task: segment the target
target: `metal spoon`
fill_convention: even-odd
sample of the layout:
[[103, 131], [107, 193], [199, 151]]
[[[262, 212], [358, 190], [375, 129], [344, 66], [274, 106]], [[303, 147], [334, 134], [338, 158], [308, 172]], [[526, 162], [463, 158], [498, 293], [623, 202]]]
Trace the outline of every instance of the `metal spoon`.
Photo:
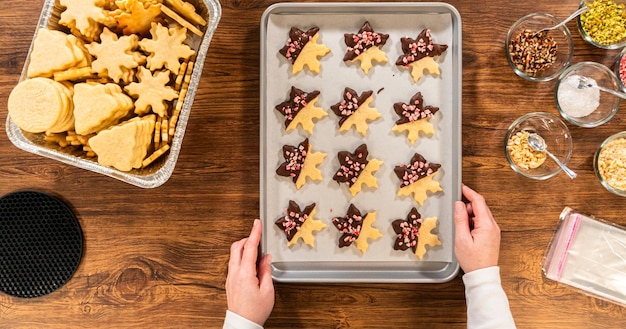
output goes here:
[[549, 156], [553, 159], [566, 174], [573, 180], [577, 175], [577, 174], [560, 161], [557, 157], [547, 150], [547, 147], [544, 139], [539, 135], [535, 133], [531, 133], [528, 137], [528, 142], [531, 147], [536, 150], [545, 152]]
[[581, 76], [580, 75], [578, 85], [576, 86], [578, 89], [595, 88], [600, 90], [614, 95], [621, 98], [626, 99], [626, 93], [624, 93], [613, 90], [609, 88], [603, 87], [596, 84], [592, 84], [587, 77]]
[[589, 9], [586, 5], [576, 11], [560, 23], [552, 27], [542, 29], [537, 31], [538, 32], [533, 33], [533, 37], [540, 33], [559, 28], [560, 27], [564, 25], [571, 20]]

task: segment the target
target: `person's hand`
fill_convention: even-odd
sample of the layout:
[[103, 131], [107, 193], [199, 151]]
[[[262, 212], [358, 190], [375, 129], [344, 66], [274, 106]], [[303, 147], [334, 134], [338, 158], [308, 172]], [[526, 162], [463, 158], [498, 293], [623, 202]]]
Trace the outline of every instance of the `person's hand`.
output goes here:
[[455, 254], [460, 265], [465, 273], [484, 268], [497, 265], [498, 261], [500, 245], [500, 229], [493, 217], [482, 195], [481, 195], [463, 184], [462, 189], [463, 196], [469, 201], [468, 205], [461, 201], [456, 201], [454, 208], [455, 230]]
[[271, 257], [268, 253], [262, 258], [257, 268], [256, 264], [258, 253], [258, 248], [262, 231], [262, 226], [258, 218], [254, 223], [249, 237], [238, 241], [232, 244], [230, 254], [230, 258], [228, 268], [228, 273], [225, 286], [228, 306], [228, 310], [260, 325], [263, 326], [270, 314], [274, 305], [274, 288], [271, 273]]

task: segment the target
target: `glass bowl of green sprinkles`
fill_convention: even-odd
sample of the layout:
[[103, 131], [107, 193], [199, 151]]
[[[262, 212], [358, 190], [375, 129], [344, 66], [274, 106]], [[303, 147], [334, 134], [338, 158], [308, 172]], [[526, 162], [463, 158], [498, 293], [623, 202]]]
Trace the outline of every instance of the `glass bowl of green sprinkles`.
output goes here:
[[599, 48], [608, 49], [618, 49], [626, 46], [626, 9], [624, 3], [611, 0], [582, 0], [579, 6], [580, 9], [586, 5], [589, 9], [581, 14], [577, 19], [577, 23], [578, 29], [583, 39], [589, 43]]

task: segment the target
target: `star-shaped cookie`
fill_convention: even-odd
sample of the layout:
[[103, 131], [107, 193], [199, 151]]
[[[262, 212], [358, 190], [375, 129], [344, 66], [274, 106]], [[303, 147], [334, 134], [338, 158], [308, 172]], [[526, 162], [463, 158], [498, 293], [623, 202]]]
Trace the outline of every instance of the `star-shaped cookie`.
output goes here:
[[440, 73], [438, 64], [433, 58], [440, 55], [449, 47], [447, 45], [434, 43], [429, 29], [424, 29], [418, 36], [416, 39], [405, 37], [401, 38], [402, 48], [404, 54], [399, 57], [396, 62], [396, 65], [412, 69], [411, 70], [411, 75], [415, 83], [422, 77], [424, 69], [433, 75], [439, 75]]
[[348, 87], [345, 87], [343, 94], [343, 101], [331, 106], [331, 110], [340, 118], [339, 125], [339, 131], [344, 132], [348, 130], [353, 126], [363, 136], [367, 135], [368, 126], [368, 122], [378, 119], [382, 116], [375, 107], [370, 107], [370, 104], [373, 100], [373, 90], [365, 91], [359, 96], [355, 90]]
[[352, 62], [359, 61], [361, 62], [361, 68], [367, 75], [372, 66], [372, 62], [387, 63], [388, 61], [386, 54], [380, 49], [386, 42], [389, 36], [390, 35], [375, 32], [367, 20], [356, 34], [344, 34], [344, 40], [347, 46], [346, 52], [344, 56], [343, 60]]
[[313, 134], [314, 120], [321, 119], [329, 114], [321, 108], [315, 106], [320, 92], [316, 90], [309, 92], [305, 92], [293, 86], [291, 86], [290, 95], [288, 100], [277, 105], [275, 109], [285, 116], [285, 129], [288, 132], [294, 129], [299, 125], [310, 134]]
[[420, 131], [428, 135], [433, 135], [435, 131], [432, 124], [429, 121], [439, 109], [438, 107], [428, 106], [423, 106], [423, 97], [421, 92], [418, 92], [410, 99], [409, 103], [398, 102], [394, 104], [394, 111], [401, 117], [392, 128], [392, 131], [400, 133], [407, 131], [408, 133], [407, 137], [412, 145], [413, 144], [418, 139]]
[[400, 164], [393, 169], [395, 173], [401, 182], [397, 195], [402, 196], [408, 196], [412, 193], [415, 201], [421, 205], [428, 198], [427, 191], [434, 193], [442, 191], [438, 181], [432, 179], [442, 165], [435, 163], [428, 163], [424, 157], [420, 153], [415, 153], [408, 165]]
[[437, 226], [437, 217], [433, 217], [422, 219], [420, 214], [414, 206], [407, 216], [406, 220], [398, 219], [393, 221], [392, 224], [393, 229], [396, 234], [396, 238], [394, 246], [394, 250], [401, 250], [403, 251], [411, 248], [414, 254], [421, 260], [427, 251], [425, 246], [434, 246], [441, 245], [441, 242], [436, 234], [430, 232]]
[[316, 210], [316, 204], [312, 203], [301, 210], [299, 205], [294, 201], [290, 199], [288, 207], [286, 210], [287, 214], [279, 218], [275, 221], [275, 225], [286, 235], [288, 242], [288, 247], [290, 247], [296, 243], [300, 239], [310, 246], [314, 248], [314, 239], [313, 232], [319, 231], [327, 226], [322, 221], [314, 219], [314, 217]]
[[115, 21], [104, 8], [110, 1], [104, 0], [59, 0], [60, 5], [65, 8], [60, 16], [59, 23], [69, 28], [75, 34], [84, 36], [89, 41], [97, 40], [101, 30], [101, 24], [111, 28], [115, 25]]
[[332, 218], [332, 223], [342, 234], [337, 245], [341, 248], [349, 246], [354, 242], [358, 248], [364, 255], [369, 245], [368, 240], [369, 239], [375, 240], [382, 237], [381, 231], [371, 226], [376, 219], [376, 211], [375, 211], [362, 215], [359, 209], [351, 203], [346, 215], [342, 217], [336, 217]]
[[306, 66], [312, 73], [319, 74], [321, 65], [318, 59], [330, 52], [330, 49], [323, 44], [318, 44], [319, 32], [319, 27], [313, 27], [305, 32], [296, 27], [292, 27], [290, 30], [288, 39], [283, 47], [279, 51], [284, 57], [292, 63], [292, 74], [297, 74]]
[[147, 67], [152, 71], [160, 69], [164, 67], [175, 73], [179, 73], [180, 60], [186, 60], [195, 54], [195, 51], [187, 45], [183, 43], [186, 39], [187, 28], [174, 27], [168, 28], [158, 23], [152, 22], [150, 30], [151, 38], [144, 38], [139, 43], [142, 49], [150, 54], [147, 60]]
[[96, 57], [92, 64], [92, 70], [102, 76], [107, 76], [117, 82], [121, 80], [127, 83], [133, 80], [134, 74], [134, 69], [145, 62], [146, 58], [140, 52], [136, 51], [139, 44], [139, 39], [137, 35], [123, 36], [118, 38], [118, 36], [105, 27], [103, 31], [100, 35], [100, 43], [95, 42], [85, 45], [90, 54]]
[[326, 156], [326, 154], [320, 152], [310, 153], [311, 147], [308, 137], [296, 147], [289, 145], [283, 145], [283, 154], [285, 161], [277, 168], [276, 173], [281, 176], [291, 177], [296, 186], [299, 190], [306, 182], [307, 177], [314, 181], [322, 181], [322, 172], [316, 167], [322, 162]]
[[117, 29], [125, 35], [136, 34], [144, 35], [150, 30], [152, 22], [158, 21], [158, 18], [161, 13], [161, 8], [162, 4], [157, 2], [152, 2], [144, 0], [123, 0], [115, 2], [118, 8], [110, 13], [112, 17], [114, 17], [118, 24]]
[[149, 112], [150, 108], [155, 113], [161, 117], [166, 117], [168, 108], [167, 102], [177, 98], [178, 94], [172, 87], [167, 86], [170, 80], [170, 74], [168, 70], [160, 71], [156, 71], [152, 76], [152, 72], [145, 67], [140, 66], [137, 75], [138, 82], [133, 82], [123, 88], [132, 96], [137, 98], [135, 102], [135, 108], [134, 112], [139, 115], [143, 115]]
[[340, 165], [340, 167], [332, 178], [339, 183], [346, 183], [349, 187], [350, 193], [354, 196], [361, 191], [363, 184], [374, 189], [378, 187], [377, 180], [373, 175], [381, 166], [383, 162], [379, 160], [375, 159], [368, 160], [367, 158], [369, 153], [366, 144], [362, 144], [355, 149], [354, 153], [343, 151], [338, 152], [338, 158]]

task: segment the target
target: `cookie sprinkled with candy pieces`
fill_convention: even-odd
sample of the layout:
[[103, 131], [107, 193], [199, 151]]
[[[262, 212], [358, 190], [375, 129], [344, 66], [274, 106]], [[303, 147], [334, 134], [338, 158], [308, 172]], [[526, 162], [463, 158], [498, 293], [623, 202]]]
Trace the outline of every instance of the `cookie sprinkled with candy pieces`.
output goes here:
[[353, 89], [346, 87], [343, 93], [343, 101], [331, 106], [331, 110], [340, 118], [339, 123], [339, 131], [342, 132], [349, 130], [353, 126], [362, 136], [366, 135], [368, 128], [367, 122], [375, 120], [381, 117], [381, 115], [376, 108], [370, 107], [370, 104], [373, 100], [373, 91], [371, 90], [365, 91], [359, 96], [357, 92]]
[[359, 209], [351, 203], [346, 215], [342, 217], [334, 217], [332, 220], [333, 225], [342, 233], [338, 243], [340, 248], [347, 247], [355, 243], [357, 247], [363, 254], [366, 252], [368, 245], [367, 239], [377, 239], [383, 236], [378, 229], [371, 227], [376, 218], [376, 212], [372, 212], [362, 215]]
[[293, 245], [301, 238], [302, 238], [304, 242], [314, 248], [314, 240], [313, 231], [319, 231], [327, 226], [322, 221], [314, 219], [316, 203], [313, 203], [307, 206], [302, 210], [298, 204], [294, 201], [290, 199], [288, 207], [286, 210], [287, 214], [279, 218], [275, 221], [275, 225], [286, 235], [289, 247]]
[[414, 206], [407, 216], [406, 220], [398, 219], [393, 221], [392, 224], [393, 229], [396, 234], [396, 238], [394, 246], [394, 250], [399, 250], [403, 251], [410, 248], [417, 257], [421, 260], [426, 252], [426, 245], [434, 246], [441, 245], [441, 243], [436, 234], [432, 234], [431, 230], [436, 227], [437, 219], [436, 217], [422, 219], [420, 214]]
[[439, 111], [438, 107], [423, 105], [423, 97], [421, 92], [417, 92], [410, 100], [409, 103], [398, 102], [394, 104], [394, 110], [400, 118], [396, 121], [396, 125], [392, 129], [392, 131], [400, 133], [406, 131], [408, 132], [408, 138], [412, 145], [417, 140], [420, 131], [432, 136], [435, 132], [433, 125], [428, 121]]
[[282, 163], [276, 171], [278, 175], [286, 177], [291, 177], [298, 190], [305, 184], [307, 176], [308, 177], [315, 181], [322, 181], [322, 176], [321, 172], [317, 167], [327, 155], [324, 153], [310, 153], [311, 146], [307, 138], [296, 147], [289, 145], [283, 145], [283, 155], [286, 161]]
[[372, 61], [376, 61], [380, 63], [384, 63], [388, 62], [386, 55], [380, 48], [385, 44], [389, 36], [390, 35], [375, 32], [367, 20], [356, 34], [344, 34], [344, 38], [347, 48], [343, 60], [353, 62], [359, 60], [361, 63], [361, 68], [367, 75], [372, 66]]
[[314, 106], [318, 99], [320, 92], [316, 90], [309, 92], [305, 92], [293, 86], [292, 85], [290, 92], [289, 99], [277, 105], [275, 109], [281, 113], [285, 118], [285, 129], [288, 132], [294, 129], [299, 125], [310, 134], [312, 134], [314, 125], [313, 120], [323, 118], [329, 114], [321, 108]]
[[436, 75], [440, 75], [439, 66], [435, 61], [434, 57], [440, 56], [443, 52], [447, 50], [448, 46], [444, 44], [435, 44], [433, 40], [429, 29], [424, 29], [418, 36], [416, 39], [405, 37], [401, 38], [402, 48], [404, 54], [399, 57], [396, 62], [396, 65], [412, 69], [411, 70], [411, 75], [415, 83], [422, 77], [424, 69], [426, 70], [431, 74]]
[[360, 192], [363, 183], [368, 187], [377, 188], [377, 180], [372, 174], [379, 169], [383, 162], [376, 159], [367, 160], [369, 154], [366, 144], [362, 144], [355, 149], [354, 153], [343, 151], [338, 152], [338, 159], [340, 163], [340, 167], [332, 178], [339, 183], [344, 183], [348, 185], [350, 191], [353, 196]]
[[313, 27], [306, 31], [306, 32], [296, 27], [292, 27], [289, 33], [289, 37], [285, 44], [278, 52], [291, 62], [292, 66], [292, 75], [300, 72], [306, 65], [310, 71], [316, 74], [320, 72], [320, 64], [318, 58], [323, 56], [330, 52], [329, 48], [322, 44], [317, 43], [319, 36], [319, 27]]
[[411, 159], [409, 165], [402, 164], [395, 167], [394, 172], [401, 182], [397, 195], [402, 196], [408, 196], [412, 193], [415, 201], [422, 205], [427, 198], [427, 190], [434, 193], [442, 190], [438, 182], [433, 179], [433, 178], [440, 168], [440, 164], [427, 162], [425, 158], [420, 153], [416, 153]]

